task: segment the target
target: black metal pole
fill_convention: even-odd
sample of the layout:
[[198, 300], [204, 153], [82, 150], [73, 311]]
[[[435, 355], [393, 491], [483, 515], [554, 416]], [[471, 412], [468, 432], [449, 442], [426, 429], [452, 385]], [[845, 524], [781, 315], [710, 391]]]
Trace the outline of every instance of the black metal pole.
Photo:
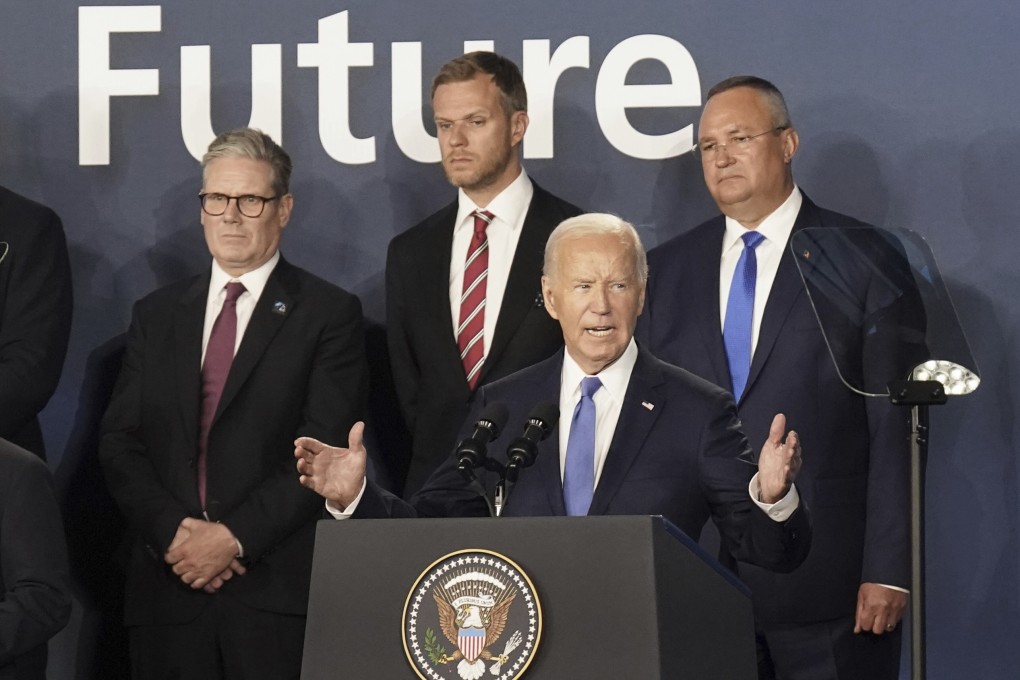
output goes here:
[[910, 439], [911, 461], [910, 482], [911, 514], [911, 646], [912, 680], [922, 680], [926, 679], [925, 657], [924, 554], [924, 473], [928, 439], [928, 406], [914, 404], [911, 411], [911, 434]]

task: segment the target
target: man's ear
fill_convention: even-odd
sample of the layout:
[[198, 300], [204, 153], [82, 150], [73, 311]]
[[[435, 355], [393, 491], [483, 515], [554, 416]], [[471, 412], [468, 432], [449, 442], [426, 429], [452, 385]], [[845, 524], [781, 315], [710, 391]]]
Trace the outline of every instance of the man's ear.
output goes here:
[[511, 140], [511, 146], [515, 146], [521, 143], [525, 135], [529, 122], [529, 118], [526, 111], [517, 111], [512, 114], [510, 118]]
[[541, 280], [542, 288], [542, 292], [545, 308], [552, 318], [558, 320], [558, 314], [555, 307], [555, 297], [551, 286], [551, 282], [548, 276], [542, 276]]
[[793, 128], [783, 131], [784, 160], [787, 164], [791, 163], [794, 156], [799, 148], [799, 136]]

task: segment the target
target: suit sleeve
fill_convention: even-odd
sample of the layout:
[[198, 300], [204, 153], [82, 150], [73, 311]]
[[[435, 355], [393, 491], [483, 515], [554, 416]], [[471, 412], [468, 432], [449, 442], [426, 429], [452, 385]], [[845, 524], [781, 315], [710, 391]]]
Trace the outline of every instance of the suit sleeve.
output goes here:
[[[146, 543], [157, 555], [162, 556], [172, 540], [181, 521], [190, 514], [185, 506], [166, 489], [147, 453], [147, 447], [142, 435], [144, 369], [147, 349], [146, 334], [148, 323], [142, 302], [137, 303], [134, 308], [121, 369], [108, 407], [103, 419], [99, 455], [109, 489], [130, 524], [138, 530]], [[194, 455], [192, 450], [181, 454], [186, 459]]]
[[[368, 372], [365, 356], [363, 318], [360, 303], [356, 297], [350, 295], [342, 307], [336, 310], [319, 335], [308, 375], [307, 391], [302, 395], [302, 421], [293, 437], [307, 436], [329, 442], [346, 442], [351, 426], [362, 418], [367, 400]], [[321, 498], [298, 483], [293, 466], [293, 458], [291, 449], [280, 457], [280, 464], [238, 505], [227, 513], [221, 520], [234, 534], [244, 547], [246, 560], [255, 561], [321, 512]]]
[[0, 437], [9, 437], [23, 428], [47, 403], [58, 384], [67, 348], [72, 314], [72, 281], [66, 243], [61, 222], [55, 213], [46, 208], [35, 223], [15, 226], [10, 237], [0, 236], [0, 241], [8, 242], [8, 252], [0, 267], [0, 291], [4, 292], [0, 305]]
[[389, 245], [385, 272], [386, 286], [386, 318], [387, 342], [393, 378], [400, 404], [401, 411], [409, 430], [414, 431], [417, 412], [417, 401], [421, 378], [421, 372], [412, 347], [408, 322], [407, 302], [402, 283], [409, 271], [401, 260], [400, 247], [399, 242], [395, 241]]
[[[865, 404], [870, 437], [868, 463], [865, 536], [861, 581], [908, 588], [910, 564], [909, 503], [910, 490], [909, 415], [907, 408], [893, 405], [885, 398], [868, 398]], [[862, 330], [864, 381], [868, 391], [882, 392], [890, 380], [907, 378], [912, 368], [930, 356], [925, 345], [926, 318], [921, 295], [914, 283], [906, 253], [876, 238], [876, 254], [872, 256], [875, 263], [865, 309], [874, 310], [864, 322]]]
[[778, 572], [791, 571], [802, 563], [810, 549], [811, 533], [807, 509], [802, 500], [801, 505], [786, 522], [776, 522], [753, 503], [747, 488], [756, 468], [752, 461], [752, 452], [741, 430], [732, 396], [719, 391], [701, 434], [701, 481], [703, 490], [727, 551], [736, 558]]
[[5, 666], [19, 656], [45, 643], [65, 626], [69, 618], [71, 606], [68, 559], [62, 525], [50, 475], [44, 463], [32, 459], [10, 478], [9, 488], [3, 490], [3, 515], [0, 521], [0, 567], [5, 590], [0, 606], [0, 668]]

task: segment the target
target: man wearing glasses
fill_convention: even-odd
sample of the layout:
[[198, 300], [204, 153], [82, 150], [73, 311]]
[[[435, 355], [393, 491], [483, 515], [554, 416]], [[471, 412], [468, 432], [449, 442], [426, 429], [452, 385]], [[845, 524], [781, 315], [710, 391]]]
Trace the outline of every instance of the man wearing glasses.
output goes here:
[[255, 129], [241, 128], [216, 137], [202, 161], [201, 221], [213, 262], [204, 274], [155, 291], [135, 305], [122, 371], [103, 424], [100, 454], [110, 489], [131, 527], [134, 540], [128, 570], [125, 610], [134, 678], [299, 678], [315, 523], [321, 511], [321, 501], [297, 482], [290, 467], [294, 438], [305, 435], [341, 438], [362, 415], [367, 386], [361, 306], [356, 297], [288, 263], [277, 250], [295, 201], [289, 192], [290, 158], [271, 138]]
[[645, 349], [734, 392], [744, 430], [754, 451], [766, 440], [773, 413], [782, 412], [810, 450], [797, 483], [812, 512], [814, 541], [806, 562], [790, 574], [775, 574], [739, 561], [738, 572], [753, 591], [758, 630], [760, 678], [790, 680], [860, 679], [881, 680], [898, 678], [900, 638], [899, 622], [908, 598], [909, 558], [907, 430], [886, 400], [864, 400], [841, 383], [787, 244], [793, 232], [809, 227], [862, 227], [858, 220], [817, 207], [794, 183], [791, 164], [800, 143], [780, 91], [771, 83], [755, 76], [737, 76], [720, 82], [708, 92], [694, 153], [701, 161], [707, 188], [723, 214], [650, 251], [646, 309], [637, 334]]

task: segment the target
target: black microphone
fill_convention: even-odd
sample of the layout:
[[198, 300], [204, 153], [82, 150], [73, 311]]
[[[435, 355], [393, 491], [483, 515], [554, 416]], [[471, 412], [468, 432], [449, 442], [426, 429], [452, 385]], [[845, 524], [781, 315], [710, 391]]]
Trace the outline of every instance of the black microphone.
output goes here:
[[471, 437], [461, 441], [456, 450], [456, 454], [458, 458], [458, 469], [462, 472], [467, 473], [484, 462], [486, 455], [486, 448], [488, 443], [497, 438], [504, 427], [508, 418], [508, 409], [503, 403], [490, 403], [484, 408]]
[[507, 451], [507, 455], [509, 462], [507, 469], [515, 474], [517, 470], [530, 466], [534, 463], [537, 452], [537, 443], [547, 437], [557, 425], [559, 414], [558, 404], [551, 402], [542, 402], [535, 406], [529, 414], [523, 434], [512, 442]]

